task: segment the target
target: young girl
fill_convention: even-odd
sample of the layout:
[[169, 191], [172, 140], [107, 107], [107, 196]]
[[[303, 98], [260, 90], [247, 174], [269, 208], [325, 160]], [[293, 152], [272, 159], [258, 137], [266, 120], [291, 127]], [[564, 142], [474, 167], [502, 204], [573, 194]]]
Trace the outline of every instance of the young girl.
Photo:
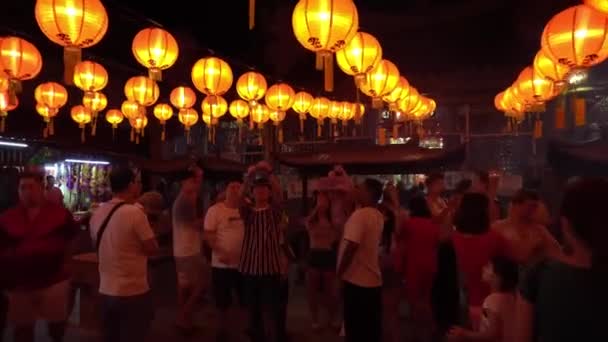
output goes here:
[[336, 292], [337, 288], [336, 281], [336, 252], [333, 247], [339, 237], [339, 233], [331, 221], [331, 207], [327, 192], [321, 191], [316, 194], [316, 206], [307, 221], [306, 226], [310, 242], [310, 250], [308, 258], [307, 283], [308, 299], [312, 322], [313, 331], [320, 329], [318, 313], [320, 304], [324, 303], [328, 311], [330, 322], [335, 325], [339, 325], [336, 321]]
[[473, 341], [502, 342], [513, 341], [512, 335], [514, 330], [516, 294], [516, 289], [518, 281], [518, 268], [517, 264], [503, 257], [494, 257], [485, 267], [483, 271], [483, 280], [490, 285], [491, 293], [484, 301], [482, 305], [482, 314], [478, 331], [473, 331], [458, 327], [452, 328], [448, 334], [449, 341]]

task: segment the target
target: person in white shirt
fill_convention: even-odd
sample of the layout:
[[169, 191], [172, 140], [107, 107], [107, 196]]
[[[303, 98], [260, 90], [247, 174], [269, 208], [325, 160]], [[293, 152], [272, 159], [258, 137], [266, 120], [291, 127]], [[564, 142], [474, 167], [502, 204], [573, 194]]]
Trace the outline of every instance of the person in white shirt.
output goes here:
[[114, 195], [112, 200], [101, 205], [95, 211], [90, 221], [90, 232], [97, 249], [99, 262], [100, 288], [104, 341], [111, 342], [144, 341], [148, 332], [154, 311], [148, 278], [148, 270], [147, 266], [148, 256], [155, 255], [159, 249], [155, 236], [143, 211], [133, 204], [138, 197], [141, 190], [140, 182], [133, 171], [127, 168], [119, 167], [113, 169], [109, 177], [112, 190]]
[[202, 170], [196, 166], [186, 171], [182, 176], [180, 191], [173, 204], [172, 211], [173, 239], [173, 253], [175, 260], [177, 276], [178, 294], [178, 304], [179, 308], [176, 323], [177, 328], [186, 333], [190, 333], [193, 328], [193, 318], [194, 308], [202, 292], [206, 277], [206, 262], [201, 252], [202, 248], [202, 222], [197, 213], [197, 203], [203, 176]]
[[[233, 181], [227, 185], [225, 192], [225, 199], [209, 208], [205, 217], [204, 226], [204, 237], [211, 247], [212, 251], [212, 286], [216, 304], [219, 314], [220, 323], [217, 340], [227, 340], [228, 332], [235, 327], [233, 323], [245, 319], [244, 303], [242, 283], [242, 277], [238, 270], [244, 234], [244, 225], [239, 212], [241, 201], [240, 202], [241, 182]], [[237, 297], [238, 305], [233, 305], [233, 296]]]
[[344, 317], [344, 325], [347, 342], [380, 342], [382, 338], [382, 297], [381, 293], [382, 279], [379, 260], [380, 254], [380, 245], [384, 222], [383, 214], [376, 208], [383, 194], [383, 184], [373, 179], [366, 179], [358, 192], [361, 207], [353, 212], [345, 224], [343, 238], [340, 248], [337, 273], [343, 283]]

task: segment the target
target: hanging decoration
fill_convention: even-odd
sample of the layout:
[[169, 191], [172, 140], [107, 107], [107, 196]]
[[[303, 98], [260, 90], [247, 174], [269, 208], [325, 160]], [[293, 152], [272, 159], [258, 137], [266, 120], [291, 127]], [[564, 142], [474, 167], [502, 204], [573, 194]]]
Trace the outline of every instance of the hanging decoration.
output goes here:
[[44, 137], [51, 135], [54, 135], [53, 118], [58, 112], [61, 107], [65, 106], [68, 100], [68, 94], [66, 88], [59, 84], [54, 82], [46, 82], [48, 83], [43, 83], [37, 86], [35, 90], [34, 95], [37, 104], [36, 108], [38, 113], [42, 116], [46, 124], [43, 134]]
[[53, 42], [64, 47], [64, 80], [66, 84], [72, 85], [74, 68], [81, 58], [81, 49], [93, 46], [103, 38], [108, 28], [108, 16], [101, 0], [37, 0], [35, 6], [35, 18], [42, 32]]
[[263, 131], [265, 123], [269, 121], [270, 117], [270, 111], [267, 106], [259, 103], [251, 108], [250, 116], [251, 116], [253, 123], [257, 124], [257, 126], [260, 132], [259, 134], [260, 138], [259, 141], [259, 145], [263, 145], [264, 141], [263, 135]]
[[536, 112], [545, 110], [539, 110], [538, 108], [555, 96], [554, 86], [552, 81], [548, 80], [537, 72], [531, 67], [526, 67], [520, 74], [514, 84], [517, 88], [518, 93], [524, 100], [527, 103], [532, 107], [535, 107], [531, 110]]
[[284, 142], [283, 129], [281, 124], [284, 120], [286, 117], [286, 113], [285, 111], [275, 110], [270, 110], [269, 114], [269, 118], [273, 123], [274, 126], [277, 131], [277, 141], [280, 145]]
[[98, 118], [98, 113], [102, 111], [106, 108], [108, 103], [107, 98], [103, 93], [99, 92], [86, 92], [83, 98], [83, 104], [86, 108], [90, 110], [92, 114], [91, 129], [91, 135], [94, 136], [96, 135], [97, 122]]
[[17, 108], [19, 103], [16, 98], [12, 103], [8, 92], [0, 92], [0, 133], [5, 133], [6, 117], [8, 116], [8, 112], [13, 110]]
[[346, 45], [357, 33], [359, 26], [359, 21], [357, 9], [353, 1], [349, 0], [300, 0], [295, 7], [292, 16], [292, 25], [295, 36], [303, 47], [316, 53], [318, 62], [323, 61], [323, 63], [317, 63], [317, 68], [325, 70], [324, 87], [326, 91], [333, 91], [333, 53], [343, 49]]
[[380, 44], [376, 38], [370, 34], [361, 31], [356, 33], [354, 37], [348, 42], [344, 48], [336, 52], [336, 57], [337, 63], [341, 70], [348, 75], [354, 76], [357, 87], [364, 81], [366, 73], [374, 69], [382, 59], [382, 49]]
[[75, 66], [73, 73], [73, 84], [84, 92], [97, 92], [103, 90], [107, 84], [109, 78], [106, 69], [100, 64], [90, 61], [82, 61]]
[[192, 108], [187, 108], [179, 110], [178, 115], [178, 119], [183, 126], [184, 126], [184, 130], [186, 135], [187, 144], [191, 143], [190, 131], [191, 127], [195, 125], [198, 121], [198, 114], [196, 110]]
[[398, 101], [408, 96], [410, 87], [409, 83], [405, 77], [401, 76], [396, 87], [390, 92], [382, 98], [382, 99], [389, 104], [389, 110], [394, 111], [398, 110]]
[[299, 114], [300, 129], [300, 133], [302, 140], [304, 137], [304, 127], [306, 119], [306, 115], [311, 107], [313, 99], [313, 96], [306, 92], [302, 91], [294, 94], [294, 102], [292, 108], [295, 112]]
[[201, 104], [202, 115], [207, 115], [211, 117], [211, 125], [208, 126], [209, 132], [209, 138], [210, 142], [215, 143], [216, 131], [216, 127], [220, 117], [224, 116], [228, 108], [226, 100], [223, 97], [211, 95], [204, 98]]
[[309, 110], [310, 115], [317, 120], [317, 137], [322, 137], [322, 128], [325, 120], [328, 116], [329, 112], [330, 100], [324, 97], [318, 97], [313, 100], [311, 106]]
[[238, 136], [239, 144], [242, 140], [242, 135], [243, 119], [248, 118], [250, 110], [249, 105], [246, 101], [239, 99], [232, 101], [229, 106], [229, 111], [232, 117], [236, 119], [238, 128]]
[[265, 97], [265, 101], [268, 108], [272, 111], [278, 111], [284, 113], [291, 108], [295, 101], [295, 93], [292, 87], [285, 83], [277, 83], [270, 87], [267, 91]]
[[584, 3], [589, 6], [605, 14], [608, 14], [608, 0], [584, 0]]
[[43, 130], [43, 137], [46, 138], [50, 136], [54, 135], [54, 128], [53, 119], [58, 113], [58, 109], [52, 109], [45, 105], [41, 103], [36, 103], [36, 109], [37, 113], [41, 116], [46, 124]]
[[144, 111], [143, 115], [140, 111], [135, 117], [129, 118], [129, 123], [132, 127], [131, 134], [131, 141], [135, 141], [136, 144], [139, 144], [140, 138], [144, 137], [145, 133], [145, 128], [148, 123], [148, 119]]
[[179, 110], [193, 107], [196, 102], [196, 94], [192, 88], [185, 86], [181, 86], [173, 89], [170, 94], [170, 100], [171, 104]]
[[106, 112], [105, 118], [107, 122], [111, 124], [112, 128], [112, 132], [113, 138], [113, 140], [115, 136], [115, 132], [119, 124], [124, 120], [124, 116], [122, 112], [118, 109], [111, 109]]
[[382, 97], [388, 94], [396, 88], [400, 80], [400, 74], [398, 69], [390, 60], [383, 59], [373, 70], [367, 73], [365, 78], [360, 85], [360, 90], [368, 96], [372, 97], [372, 107], [377, 109], [382, 108]]
[[266, 80], [262, 74], [255, 72], [251, 71], [245, 73], [238, 78], [236, 85], [236, 89], [239, 96], [250, 104], [250, 106], [255, 106], [259, 100], [263, 98], [266, 92], [268, 86]]
[[71, 108], [71, 116], [72, 120], [76, 122], [81, 130], [81, 142], [85, 143], [85, 126], [90, 123], [92, 119], [92, 115], [91, 111], [82, 105], [78, 105]]
[[137, 102], [140, 105], [146, 107], [153, 105], [158, 99], [160, 94], [160, 90], [157, 83], [149, 77], [141, 76], [137, 76], [129, 79], [126, 83], [124, 87], [124, 91], [125, 95], [128, 100]]
[[176, 39], [168, 32], [160, 28], [153, 27], [144, 29], [137, 33], [132, 42], [132, 51], [137, 61], [149, 70], [149, 78], [155, 81], [162, 81], [162, 71], [171, 67], [177, 60], [179, 53], [178, 45]]
[[194, 86], [202, 93], [206, 95], [215, 95], [220, 96], [226, 93], [231, 87], [233, 80], [233, 73], [228, 63], [216, 57], [206, 57], [198, 60], [192, 68], [191, 76]]
[[16, 37], [8, 36], [10, 37], [0, 37], [0, 75], [8, 78], [8, 89], [9, 101], [12, 106], [16, 103], [16, 95], [21, 92], [21, 81], [28, 80], [36, 77], [40, 72], [42, 68], [42, 58], [40, 53], [34, 45], [23, 39]]
[[153, 114], [159, 121], [161, 125], [161, 141], [165, 141], [166, 137], [166, 123], [173, 115], [173, 110], [170, 105], [163, 103], [155, 105], [153, 110]]

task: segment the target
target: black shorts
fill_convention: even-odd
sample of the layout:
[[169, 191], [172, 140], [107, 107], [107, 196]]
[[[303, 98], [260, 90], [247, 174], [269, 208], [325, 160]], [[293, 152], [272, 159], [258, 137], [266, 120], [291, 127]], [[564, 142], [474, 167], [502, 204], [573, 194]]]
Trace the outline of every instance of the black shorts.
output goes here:
[[243, 289], [243, 277], [238, 270], [229, 268], [218, 268], [212, 267], [212, 280], [213, 292], [216, 305], [219, 309], [226, 309], [233, 305], [233, 299], [235, 295], [239, 306], [244, 307], [245, 303]]
[[308, 256], [308, 266], [315, 269], [322, 271], [332, 271], [336, 270], [337, 254], [335, 250], [317, 249], [310, 249]]

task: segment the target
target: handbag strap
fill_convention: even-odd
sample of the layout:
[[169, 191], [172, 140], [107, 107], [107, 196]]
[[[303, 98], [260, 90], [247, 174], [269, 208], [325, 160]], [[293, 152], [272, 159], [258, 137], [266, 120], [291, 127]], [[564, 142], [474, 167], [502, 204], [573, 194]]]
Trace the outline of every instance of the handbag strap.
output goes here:
[[101, 240], [109, 222], [115, 212], [122, 206], [126, 204], [126, 202], [121, 202], [117, 204], [116, 204], [110, 211], [101, 225], [97, 233], [96, 238], [96, 251], [98, 254], [100, 248]]

